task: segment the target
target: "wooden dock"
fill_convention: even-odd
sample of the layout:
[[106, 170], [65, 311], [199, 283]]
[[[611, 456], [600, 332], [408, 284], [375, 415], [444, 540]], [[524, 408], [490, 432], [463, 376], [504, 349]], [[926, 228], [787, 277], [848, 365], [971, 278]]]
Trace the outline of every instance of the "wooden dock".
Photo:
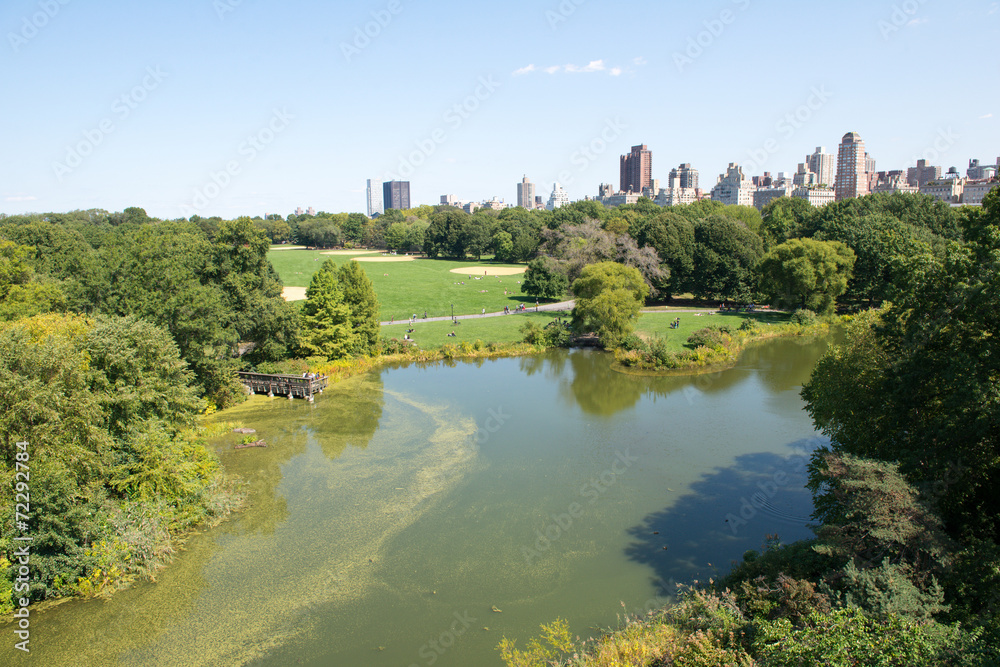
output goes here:
[[274, 375], [257, 373], [239, 372], [239, 380], [254, 394], [265, 394], [271, 397], [278, 396], [286, 396], [290, 399], [301, 398], [313, 402], [315, 394], [324, 392], [328, 385], [328, 377], [324, 376], [312, 378], [288, 375]]

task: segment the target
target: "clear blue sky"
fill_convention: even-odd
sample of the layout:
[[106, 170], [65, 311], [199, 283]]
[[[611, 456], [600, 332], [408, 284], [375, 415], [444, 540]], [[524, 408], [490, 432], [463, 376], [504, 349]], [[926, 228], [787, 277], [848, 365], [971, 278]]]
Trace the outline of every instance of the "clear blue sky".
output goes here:
[[[574, 199], [595, 194], [602, 181], [618, 185], [618, 156], [642, 142], [653, 151], [653, 177], [665, 180], [672, 166], [691, 161], [709, 188], [728, 163], [764, 158], [750, 173], [790, 171], [820, 144], [833, 153], [844, 132], [858, 131], [881, 169], [905, 168], [925, 154], [964, 173], [970, 157], [992, 163], [1000, 153], [1000, 92], [995, 44], [1000, 43], [1000, 3], [860, 0], [792, 4], [757, 0], [627, 3], [587, 0], [485, 3], [379, 0], [353, 3], [306, 0], [101, 0], [5, 0], [0, 7], [0, 75], [5, 84], [0, 138], [0, 213], [142, 206], [153, 216], [287, 214], [298, 206], [336, 212], [365, 211], [365, 179], [401, 175], [410, 180], [414, 203], [437, 203], [443, 193], [466, 200], [515, 199], [515, 185], [525, 173], [545, 196], [560, 179]], [[366, 27], [375, 37], [355, 39]]]

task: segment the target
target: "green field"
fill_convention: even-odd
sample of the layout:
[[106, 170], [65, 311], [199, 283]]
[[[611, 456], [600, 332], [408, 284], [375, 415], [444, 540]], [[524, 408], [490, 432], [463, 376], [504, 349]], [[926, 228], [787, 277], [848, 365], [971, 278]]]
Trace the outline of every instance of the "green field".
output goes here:
[[[743, 320], [750, 319], [763, 323], [783, 323], [788, 321], [790, 315], [783, 313], [706, 313], [702, 315], [689, 312], [674, 312], [667, 311], [660, 313], [642, 314], [636, 324], [636, 333], [645, 338], [660, 337], [667, 341], [669, 348], [679, 351], [686, 349], [685, 345], [688, 338], [693, 332], [712, 325], [727, 325], [735, 329], [739, 327]], [[676, 329], [671, 329], [670, 324], [675, 318], [680, 318], [680, 326]]]
[[[519, 267], [511, 264], [493, 264], [485, 258], [481, 261], [456, 261], [421, 259], [409, 262], [360, 263], [373, 283], [381, 304], [381, 317], [383, 321], [406, 319], [415, 313], [421, 317], [426, 310], [428, 317], [443, 317], [452, 315], [452, 303], [455, 315], [479, 314], [484, 307], [487, 312], [501, 312], [505, 306], [516, 307], [519, 303], [534, 304], [534, 299], [520, 292], [521, 275], [469, 278], [469, 273], [457, 274], [449, 272], [456, 268], [468, 268], [481, 265], [504, 267]], [[328, 259], [332, 259], [339, 265], [351, 260], [352, 255], [324, 255], [319, 250], [272, 250], [268, 257], [286, 286], [307, 287], [314, 272]], [[363, 256], [368, 251], [359, 251], [357, 256]], [[373, 256], [381, 256], [377, 251]]]
[[[528, 312], [500, 317], [471, 318], [460, 320], [457, 326], [450, 321], [428, 322], [417, 321], [413, 326], [406, 323], [382, 326], [382, 335], [401, 340], [409, 328], [414, 330], [410, 335], [418, 346], [423, 349], [437, 349], [448, 343], [457, 344], [479, 340], [485, 343], [510, 343], [523, 341], [524, 335], [520, 329], [529, 320], [542, 327], [560, 316], [565, 322], [569, 317], [569, 313], [541, 312]], [[453, 338], [447, 335], [452, 331], [456, 334]]]

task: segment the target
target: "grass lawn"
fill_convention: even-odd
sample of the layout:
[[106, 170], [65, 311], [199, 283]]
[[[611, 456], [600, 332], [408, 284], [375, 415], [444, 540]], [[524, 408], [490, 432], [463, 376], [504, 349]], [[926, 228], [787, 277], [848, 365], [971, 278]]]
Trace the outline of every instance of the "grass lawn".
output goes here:
[[[408, 262], [360, 263], [373, 283], [380, 300], [382, 321], [407, 319], [414, 313], [421, 317], [426, 310], [428, 317], [451, 316], [453, 303], [455, 315], [479, 314], [484, 307], [489, 312], [500, 312], [506, 306], [515, 307], [520, 303], [533, 305], [535, 300], [520, 292], [519, 281], [524, 278], [520, 275], [492, 277], [469, 278], [470, 273], [455, 274], [449, 271], [456, 268], [468, 269], [480, 265], [526, 268], [527, 265], [493, 264], [485, 258], [481, 261], [457, 261], [420, 259]], [[360, 251], [356, 254], [325, 255], [319, 250], [270, 251], [268, 258], [286, 286], [308, 287], [312, 276], [326, 259], [333, 259], [339, 266], [355, 256], [369, 255], [380, 258], [380, 252]]]
[[[667, 311], [662, 313], [642, 314], [636, 324], [636, 333], [645, 339], [659, 337], [666, 340], [670, 348], [679, 351], [686, 350], [685, 344], [689, 336], [694, 332], [711, 325], [727, 325], [736, 330], [745, 319], [751, 319], [764, 323], [786, 323], [791, 316], [785, 313], [719, 313], [700, 315], [693, 313], [678, 313]], [[680, 327], [672, 330], [669, 325], [675, 318], [680, 318]]]
[[[422, 349], [437, 349], [448, 343], [457, 344], [466, 341], [471, 343], [478, 339], [486, 343], [494, 342], [499, 343], [520, 342], [524, 339], [520, 328], [529, 320], [540, 326], [544, 326], [558, 317], [568, 318], [568, 313], [552, 313], [543, 311], [538, 313], [528, 312], [500, 317], [474, 318], [460, 320], [460, 324], [454, 325], [450, 320], [438, 322], [418, 322], [412, 327], [407, 323], [382, 326], [382, 335], [402, 340], [407, 329], [413, 328], [414, 332], [409, 334]], [[452, 330], [456, 333], [456, 337], [447, 337]]]

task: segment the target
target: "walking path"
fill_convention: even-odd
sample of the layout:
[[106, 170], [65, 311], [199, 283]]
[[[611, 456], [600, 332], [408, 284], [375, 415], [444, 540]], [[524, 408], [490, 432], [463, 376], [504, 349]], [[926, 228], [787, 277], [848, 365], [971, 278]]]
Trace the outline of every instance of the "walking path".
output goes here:
[[[571, 310], [575, 304], [574, 300], [545, 304], [541, 304], [537, 306], [530, 306], [526, 305], [524, 313], [532, 312], [555, 311]], [[479, 319], [485, 317], [501, 317], [507, 314], [502, 311], [483, 314], [457, 315], [453, 318], [456, 320]], [[451, 315], [443, 317], [430, 317], [426, 318], [418, 317], [416, 322], [452, 321]], [[379, 324], [386, 326], [393, 324], [409, 323], [410, 319], [402, 319], [394, 322], [384, 321]], [[520, 314], [512, 310], [510, 314], [515, 315]]]

